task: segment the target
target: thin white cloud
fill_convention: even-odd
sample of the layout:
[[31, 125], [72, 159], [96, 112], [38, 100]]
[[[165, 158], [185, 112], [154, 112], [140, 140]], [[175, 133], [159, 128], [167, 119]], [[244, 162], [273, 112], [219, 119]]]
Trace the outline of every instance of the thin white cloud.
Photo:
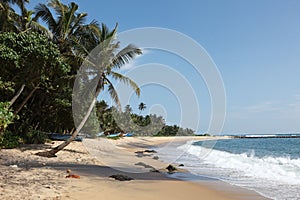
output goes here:
[[279, 107], [278, 103], [271, 101], [267, 101], [263, 102], [253, 105], [247, 107], [244, 109], [250, 112], [257, 113], [273, 111], [278, 111], [279, 109]]
[[288, 98], [286, 97], [280, 100], [276, 100], [260, 102], [252, 105], [246, 106], [233, 106], [229, 107], [227, 114], [227, 119], [224, 130], [228, 132], [236, 132], [259, 133], [274, 133], [278, 132], [282, 133], [293, 132], [300, 132], [300, 95], [295, 95]]
[[245, 107], [234, 107], [233, 112], [234, 113], [238, 116], [252, 115], [261, 114], [271, 114], [274, 118], [277, 114], [279, 118], [282, 117], [300, 117], [300, 95], [295, 95], [286, 101], [266, 101]]

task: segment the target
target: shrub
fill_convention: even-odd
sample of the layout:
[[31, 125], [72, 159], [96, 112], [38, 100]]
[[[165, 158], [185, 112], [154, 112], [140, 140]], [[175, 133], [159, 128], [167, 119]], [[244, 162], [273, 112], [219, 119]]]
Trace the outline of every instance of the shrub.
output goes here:
[[13, 123], [13, 121], [15, 117], [13, 113], [9, 108], [9, 102], [0, 102], [0, 134], [3, 133], [9, 124]]
[[14, 148], [20, 145], [21, 141], [21, 138], [17, 135], [13, 134], [12, 132], [6, 131], [5, 130], [4, 134], [0, 135], [0, 149], [2, 148], [6, 148], [11, 149], [9, 148]]
[[25, 133], [24, 139], [23, 137], [25, 143], [28, 144], [44, 144], [48, 139], [48, 137], [46, 133], [41, 131], [36, 130], [33, 130], [29, 131], [26, 135]]

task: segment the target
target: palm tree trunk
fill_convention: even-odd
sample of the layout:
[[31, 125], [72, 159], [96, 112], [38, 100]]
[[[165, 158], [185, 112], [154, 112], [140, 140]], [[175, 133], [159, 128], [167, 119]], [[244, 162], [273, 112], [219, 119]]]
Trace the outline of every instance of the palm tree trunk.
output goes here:
[[11, 107], [21, 94], [23, 91], [25, 87], [25, 84], [23, 84], [17, 93], [12, 99], [10, 102], [9, 107]]
[[97, 101], [97, 97], [101, 91], [99, 87], [96, 92], [96, 94], [87, 111], [85, 115], [79, 125], [72, 134], [72, 136], [67, 140], [59, 145], [48, 151], [43, 152], [39, 152], [35, 154], [41, 156], [46, 157], [56, 157], [56, 155], [54, 155], [63, 149], [67, 146], [73, 141], [74, 141], [76, 137], [83, 127], [88, 119]]
[[39, 89], [39, 87], [35, 87], [24, 100], [18, 108], [14, 113], [14, 115], [17, 115], [28, 101], [32, 96], [37, 89]]

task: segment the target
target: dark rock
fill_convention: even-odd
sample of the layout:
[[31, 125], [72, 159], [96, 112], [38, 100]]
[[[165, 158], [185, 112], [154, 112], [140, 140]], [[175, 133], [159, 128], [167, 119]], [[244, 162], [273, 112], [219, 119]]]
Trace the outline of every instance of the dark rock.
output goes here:
[[170, 165], [165, 169], [169, 170], [167, 171], [171, 173], [178, 169], [175, 168], [177, 167], [172, 166], [174, 165]]
[[158, 156], [154, 156], [153, 159], [158, 160], [160, 158]]
[[146, 150], [143, 152], [148, 153], [158, 153], [154, 150]]
[[117, 175], [112, 175], [108, 177], [113, 178], [116, 180], [123, 181], [129, 181], [134, 180], [134, 179], [128, 176], [119, 174], [115, 174]]
[[183, 164], [179, 164], [179, 167], [183, 167], [185, 165]]

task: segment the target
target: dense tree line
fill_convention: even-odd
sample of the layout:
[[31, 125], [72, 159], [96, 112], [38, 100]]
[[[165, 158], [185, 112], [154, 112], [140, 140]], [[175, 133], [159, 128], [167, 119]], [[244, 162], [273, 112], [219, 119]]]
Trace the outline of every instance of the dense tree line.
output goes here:
[[[117, 133], [121, 132], [126, 133], [132, 133], [139, 136], [185, 136], [194, 135], [194, 131], [188, 128], [184, 129], [176, 125], [171, 126], [166, 124], [165, 120], [162, 116], [158, 116], [154, 114], [144, 116], [132, 113], [132, 109], [130, 105], [126, 105], [124, 111], [120, 112], [113, 106], [109, 107], [106, 102], [102, 100], [96, 104], [97, 110], [97, 115], [100, 126], [100, 130], [107, 134], [110, 133]], [[146, 104], [142, 103], [139, 106], [139, 110], [143, 110]]]

